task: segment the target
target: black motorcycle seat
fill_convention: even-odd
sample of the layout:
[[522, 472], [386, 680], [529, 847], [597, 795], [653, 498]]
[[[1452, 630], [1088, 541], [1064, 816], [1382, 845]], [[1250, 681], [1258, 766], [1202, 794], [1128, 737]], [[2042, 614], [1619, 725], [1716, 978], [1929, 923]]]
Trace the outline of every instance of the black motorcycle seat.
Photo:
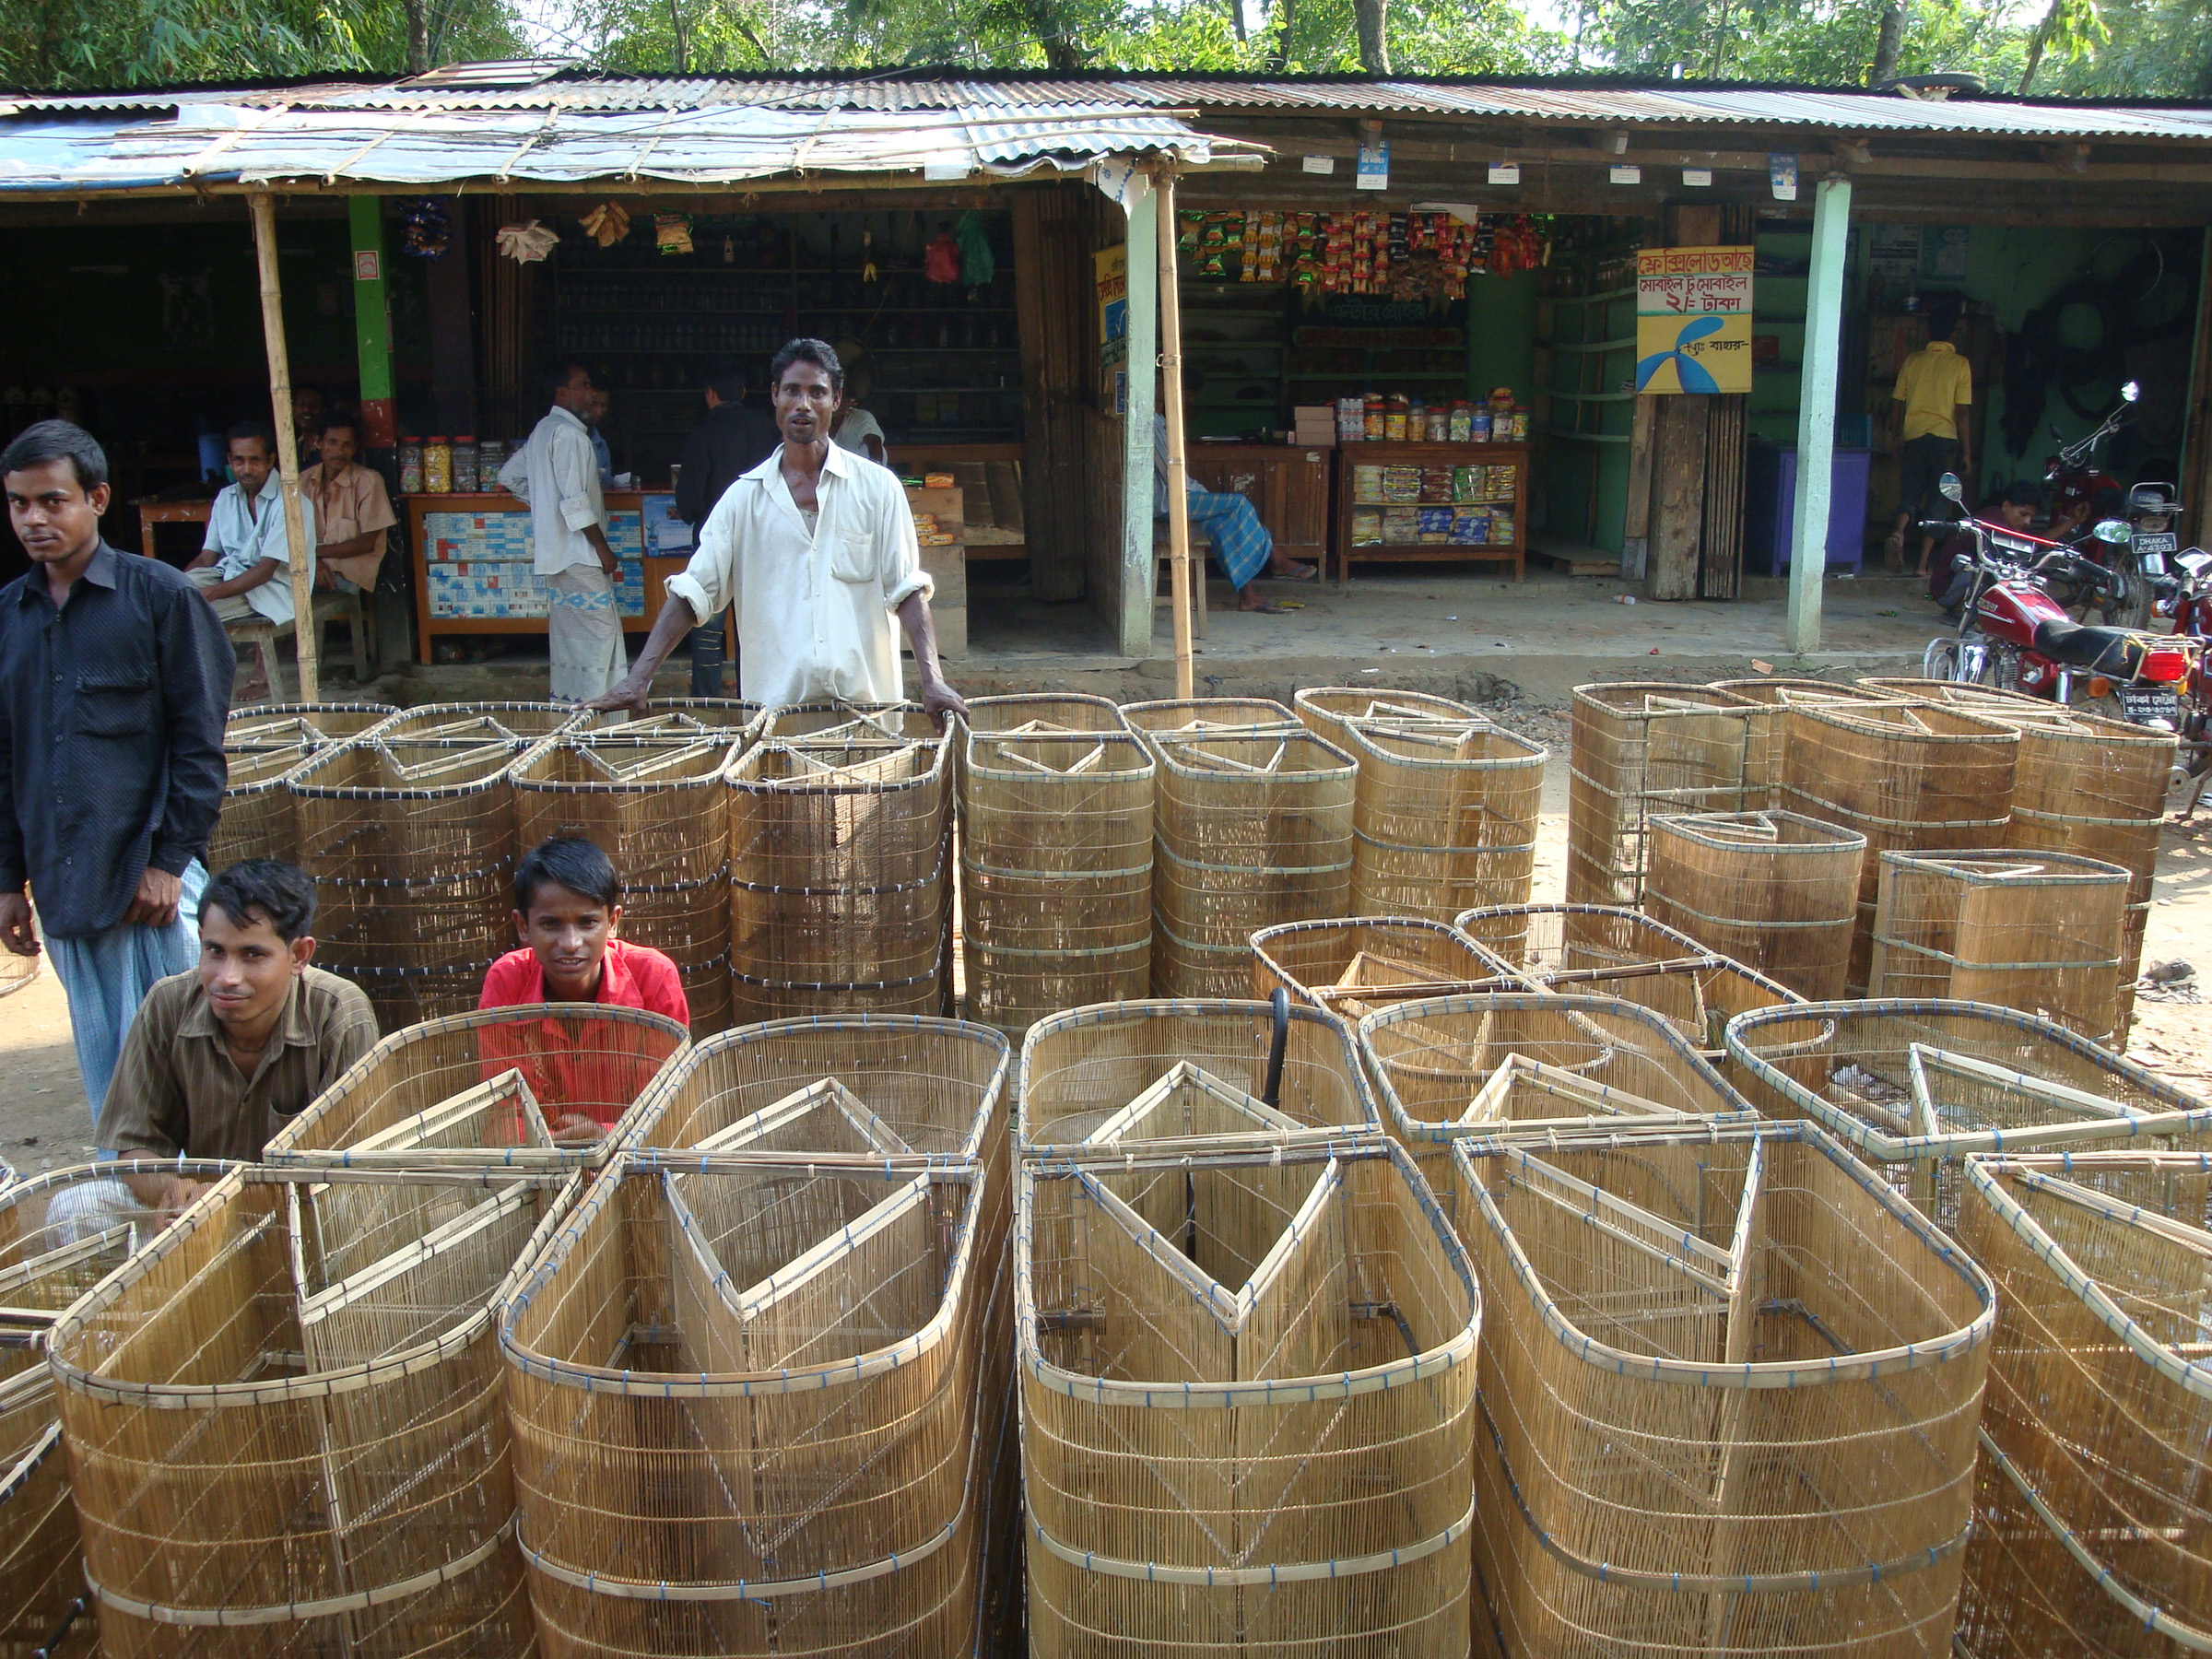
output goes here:
[[2141, 634], [2129, 629], [2053, 620], [2039, 622], [2034, 637], [2034, 649], [2061, 665], [2091, 669], [2110, 677], [2132, 678], [2144, 650]]

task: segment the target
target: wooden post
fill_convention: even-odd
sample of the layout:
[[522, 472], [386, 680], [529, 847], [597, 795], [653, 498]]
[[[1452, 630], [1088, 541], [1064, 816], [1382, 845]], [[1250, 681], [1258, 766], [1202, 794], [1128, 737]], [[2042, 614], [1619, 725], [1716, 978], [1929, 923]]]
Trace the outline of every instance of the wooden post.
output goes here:
[[1131, 180], [1125, 207], [1126, 353], [1123, 370], [1128, 380], [1122, 431], [1124, 448], [1121, 653], [1125, 656], [1150, 657], [1157, 571], [1153, 554], [1154, 484], [1153, 415], [1158, 314], [1156, 300], [1159, 268], [1154, 243], [1158, 221], [1147, 198], [1150, 190], [1141, 171]]
[[265, 192], [253, 194], [250, 205], [258, 266], [260, 293], [288, 555], [288, 573], [294, 606], [300, 701], [319, 701], [316, 627], [313, 618], [313, 584], [300, 486], [299, 464], [272, 197]]
[[1173, 630], [1177, 698], [1190, 700], [1194, 694], [1190, 531], [1187, 495], [1187, 465], [1184, 414], [1182, 401], [1179, 286], [1176, 260], [1175, 189], [1172, 169], [1164, 165], [1155, 176], [1159, 295], [1159, 354], [1164, 407]]
[[360, 394], [359, 414], [364, 427], [359, 437], [363, 450], [389, 450], [396, 445], [394, 391], [382, 221], [382, 198], [371, 195], [352, 195], [347, 201], [354, 274], [354, 308]]
[[1829, 176], [1818, 185], [1804, 344], [1786, 640], [1789, 650], [1801, 655], [1819, 649], [1821, 607], [1830, 504], [1830, 489], [1851, 181], [1845, 176]]

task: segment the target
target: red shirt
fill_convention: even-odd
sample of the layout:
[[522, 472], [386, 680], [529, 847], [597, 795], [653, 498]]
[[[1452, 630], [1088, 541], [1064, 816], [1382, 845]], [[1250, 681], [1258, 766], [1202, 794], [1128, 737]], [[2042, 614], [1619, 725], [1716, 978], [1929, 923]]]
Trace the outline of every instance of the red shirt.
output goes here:
[[[550, 1118], [573, 1111], [610, 1126], [634, 1101], [677, 1043], [674, 1038], [662, 1044], [649, 1030], [606, 1021], [547, 1018], [532, 1024], [491, 1025], [479, 1030], [479, 1056], [488, 1078], [510, 1067], [517, 1068]], [[617, 938], [606, 944], [597, 1003], [664, 1014], [688, 1030], [688, 1008], [677, 967], [665, 954]], [[487, 972], [479, 1008], [528, 1006], [547, 1000], [543, 969], [534, 952], [524, 947], [498, 959]]]

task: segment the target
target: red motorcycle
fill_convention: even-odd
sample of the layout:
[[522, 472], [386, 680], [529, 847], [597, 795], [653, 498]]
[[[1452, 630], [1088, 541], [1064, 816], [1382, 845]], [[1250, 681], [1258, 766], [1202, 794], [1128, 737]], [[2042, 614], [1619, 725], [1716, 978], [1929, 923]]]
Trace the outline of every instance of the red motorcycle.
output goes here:
[[[1924, 656], [1924, 677], [1989, 686], [2071, 704], [2077, 688], [2092, 698], [2112, 694], [2124, 720], [2147, 728], [2175, 732], [2181, 724], [2180, 690], [2199, 652], [2181, 638], [2076, 622], [2051, 592], [2054, 582], [2111, 595], [2116, 574], [2067, 547], [1967, 516], [1955, 524], [1931, 520], [1923, 532], [1964, 535], [1968, 539], [1968, 585], [1959, 603], [1958, 631], [1931, 641]], [[2093, 533], [2109, 543], [2124, 541], [2129, 533], [2124, 521], [2105, 521]], [[1939, 485], [1947, 498], [1963, 506], [1959, 479], [1947, 473]]]
[[2121, 387], [2122, 403], [2094, 430], [2047, 458], [2044, 480], [2051, 522], [2062, 533], [2073, 526], [2078, 550], [2115, 580], [2104, 584], [2078, 583], [2060, 596], [2075, 610], [2098, 610], [2106, 621], [2131, 628], [2147, 627], [2153, 621], [2152, 589], [2164, 555], [2176, 551], [2176, 538], [2169, 527], [2179, 506], [2165, 500], [2168, 486], [2140, 486], [2127, 499], [2128, 518], [2140, 535], [2109, 539], [2094, 534], [2085, 516], [2104, 490], [2121, 491], [2121, 485], [2096, 465], [2099, 447], [2125, 425], [2130, 408], [2139, 398], [2138, 383], [2131, 380]]

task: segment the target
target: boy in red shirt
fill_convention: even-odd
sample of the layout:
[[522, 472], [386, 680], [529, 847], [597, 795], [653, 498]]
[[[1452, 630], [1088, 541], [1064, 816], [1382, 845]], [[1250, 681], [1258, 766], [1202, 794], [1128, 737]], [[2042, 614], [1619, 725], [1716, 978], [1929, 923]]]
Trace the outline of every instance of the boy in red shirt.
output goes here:
[[[690, 1016], [677, 965], [666, 955], [616, 936], [622, 913], [619, 879], [608, 855], [588, 840], [567, 836], [545, 841], [524, 856], [515, 869], [513, 921], [523, 947], [497, 959], [488, 971], [478, 1007], [582, 1003], [637, 1008], [666, 1016], [688, 1030]], [[558, 1140], [596, 1139], [637, 1098], [676, 1043], [662, 1043], [649, 1027], [566, 1016], [535, 1023], [490, 1025], [479, 1033], [480, 1056], [488, 1074], [517, 1068], [543, 1107]]]

